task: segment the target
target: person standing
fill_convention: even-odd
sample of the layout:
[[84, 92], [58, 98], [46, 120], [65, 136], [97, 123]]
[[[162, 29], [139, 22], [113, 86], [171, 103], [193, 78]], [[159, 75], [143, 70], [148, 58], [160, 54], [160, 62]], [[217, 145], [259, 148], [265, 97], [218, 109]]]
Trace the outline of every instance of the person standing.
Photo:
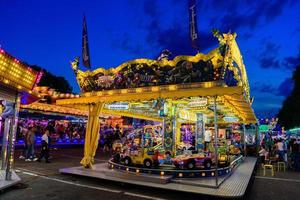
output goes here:
[[28, 148], [27, 143], [28, 145], [27, 140], [28, 129], [24, 126], [19, 127], [21, 128], [22, 140], [23, 138], [24, 144], [24, 148], [19, 158], [20, 159], [26, 159], [27, 155]]
[[120, 140], [121, 138], [121, 133], [119, 125], [117, 124], [115, 129], [114, 132], [114, 141], [113, 142], [116, 140]]
[[204, 149], [205, 151], [209, 150], [209, 145], [211, 141], [212, 131], [211, 130], [206, 128], [204, 134]]
[[46, 161], [46, 163], [50, 163], [49, 158], [49, 137], [50, 133], [48, 129], [46, 129], [42, 137], [41, 147], [41, 151], [40, 156], [38, 160], [38, 162], [42, 162], [41, 161], [44, 157]]
[[274, 143], [271, 135], [272, 134], [268, 132], [266, 136], [265, 134], [265, 143], [266, 147], [265, 148], [268, 152], [272, 152], [272, 147], [273, 149]]
[[283, 139], [279, 139], [279, 141], [277, 141], [276, 146], [277, 153], [279, 157], [279, 161], [285, 161], [284, 156], [284, 144], [282, 140]]
[[38, 159], [36, 158], [35, 157], [35, 151], [34, 153], [35, 145], [35, 135], [36, 129], [34, 127], [30, 127], [28, 131], [28, 133], [26, 137], [27, 147], [27, 153], [25, 161], [35, 161]]

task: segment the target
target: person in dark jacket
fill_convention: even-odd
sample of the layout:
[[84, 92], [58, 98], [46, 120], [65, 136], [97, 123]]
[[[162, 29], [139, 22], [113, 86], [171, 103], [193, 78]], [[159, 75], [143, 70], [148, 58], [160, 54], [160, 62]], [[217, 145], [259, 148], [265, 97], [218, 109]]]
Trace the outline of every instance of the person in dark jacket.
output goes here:
[[46, 129], [45, 132], [42, 137], [41, 147], [41, 151], [40, 156], [38, 160], [38, 162], [42, 162], [41, 161], [44, 157], [46, 161], [46, 163], [50, 163], [49, 158], [49, 133], [50, 133], [48, 129]]

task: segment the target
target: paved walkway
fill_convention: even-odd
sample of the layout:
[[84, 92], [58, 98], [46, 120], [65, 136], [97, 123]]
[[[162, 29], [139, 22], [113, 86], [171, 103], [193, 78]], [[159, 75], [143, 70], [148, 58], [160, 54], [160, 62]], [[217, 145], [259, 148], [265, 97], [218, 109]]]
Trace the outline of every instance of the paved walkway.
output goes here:
[[[79, 199], [88, 200], [97, 198], [113, 200], [126, 199], [142, 199], [140, 200], [155, 199], [159, 200], [164, 199], [184, 200], [205, 199], [213, 199], [213, 198], [205, 196], [180, 192], [171, 192], [160, 189], [150, 190], [144, 187], [132, 187], [131, 185], [106, 181], [101, 181], [93, 179], [75, 176], [62, 175], [57, 171], [61, 168], [78, 166], [83, 152], [83, 148], [76, 148], [72, 149], [61, 149], [51, 152], [53, 158], [50, 164], [34, 162], [26, 162], [23, 160], [16, 159], [15, 167], [19, 170], [17, 173], [22, 179], [22, 184], [0, 193], [0, 200], [24, 200], [24, 198], [34, 200], [58, 200]], [[288, 171], [284, 172], [277, 172], [274, 177], [269, 176], [263, 177], [261, 169], [258, 169], [253, 182], [247, 193], [247, 199], [252, 200], [294, 200], [299, 199], [300, 193], [300, 173]], [[103, 163], [109, 156], [99, 151], [96, 158], [96, 163]]]

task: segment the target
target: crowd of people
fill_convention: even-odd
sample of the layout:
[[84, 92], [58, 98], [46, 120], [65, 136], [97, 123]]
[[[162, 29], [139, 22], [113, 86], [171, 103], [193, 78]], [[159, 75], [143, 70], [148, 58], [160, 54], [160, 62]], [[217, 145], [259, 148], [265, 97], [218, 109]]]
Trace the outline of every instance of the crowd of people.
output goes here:
[[59, 121], [53, 121], [25, 119], [21, 119], [18, 123], [17, 136], [17, 140], [23, 139], [24, 137], [24, 132], [27, 132], [30, 127], [34, 127], [35, 129], [35, 134], [38, 136], [42, 136], [45, 131], [46, 128], [49, 127], [51, 128], [50, 132], [50, 136], [52, 140], [63, 139], [83, 139], [84, 137], [85, 131], [85, 127], [86, 126], [81, 123], [74, 123]]
[[[39, 161], [44, 156], [47, 162], [49, 162], [48, 158], [49, 156], [49, 149], [52, 141], [52, 143], [60, 139], [83, 139], [85, 131], [85, 126], [81, 124], [75, 123], [77, 124], [69, 123], [62, 123], [58, 121], [49, 121], [22, 119], [18, 121], [17, 136], [17, 140], [20, 141], [20, 140], [24, 142], [24, 149], [20, 159], [25, 159], [25, 161]], [[36, 145], [37, 137], [41, 137], [41, 148], [40, 159], [36, 155]]]
[[300, 145], [296, 138], [289, 137], [288, 139], [285, 135], [283, 135], [279, 137], [272, 137], [272, 134], [268, 132], [269, 133], [262, 134], [262, 138], [261, 138], [259, 154], [261, 162], [264, 164], [281, 161], [287, 163], [287, 164], [290, 168], [295, 169], [299, 167], [297, 161], [297, 160], [300, 155]]

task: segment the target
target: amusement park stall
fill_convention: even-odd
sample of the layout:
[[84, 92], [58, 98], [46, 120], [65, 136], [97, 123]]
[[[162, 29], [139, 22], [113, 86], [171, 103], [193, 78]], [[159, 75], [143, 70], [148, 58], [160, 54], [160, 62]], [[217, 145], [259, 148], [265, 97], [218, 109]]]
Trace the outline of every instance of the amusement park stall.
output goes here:
[[[42, 133], [44, 128], [48, 126], [52, 126], [53, 130], [51, 133], [51, 144], [54, 148], [56, 146], [75, 145], [79, 145], [84, 143], [84, 135], [82, 134], [88, 112], [74, 108], [60, 106], [55, 104], [57, 99], [72, 98], [78, 98], [80, 95], [72, 94], [68, 94], [56, 92], [54, 89], [44, 86], [38, 86], [33, 89], [40, 97], [30, 104], [20, 104], [19, 126], [23, 127], [34, 126], [38, 127], [36, 138], [36, 144], [40, 146]], [[24, 139], [20, 133], [17, 138], [17, 145], [24, 146]]]
[[172, 181], [176, 181], [181, 178], [194, 180], [210, 178], [211, 186], [218, 188], [223, 181], [243, 162], [245, 154], [245, 124], [256, 124], [256, 117], [251, 106], [250, 90], [246, 70], [237, 44], [235, 40], [236, 34], [227, 34], [214, 34], [219, 41], [219, 47], [206, 54], [199, 53], [193, 56], [178, 56], [171, 60], [165, 59], [161, 60], [139, 59], [126, 62], [115, 68], [108, 69], [100, 68], [93, 71], [82, 72], [79, 68], [79, 60], [75, 59], [71, 64], [82, 92], [79, 98], [58, 100], [56, 104], [89, 111], [84, 153], [81, 163], [84, 167], [94, 169], [94, 158], [98, 143], [100, 125], [98, 117], [102, 114], [110, 114], [154, 121], [151, 127], [147, 126], [136, 130], [131, 138], [127, 137], [125, 142], [116, 142], [113, 147], [114, 155], [108, 164], [109, 169], [113, 169], [115, 173], [132, 173], [137, 175], [171, 177]]
[[14, 144], [17, 126], [20, 101], [21, 101], [20, 96], [24, 94], [26, 96], [34, 94], [32, 90], [39, 80], [41, 76], [40, 73], [33, 70], [28, 66], [17, 59], [10, 55], [2, 49], [0, 49], [0, 95], [1, 107], [0, 111], [1, 115], [0, 126], [0, 135], [2, 138], [1, 165], [0, 176], [0, 189], [7, 187], [19, 181], [19, 177], [13, 172], [14, 150]]

